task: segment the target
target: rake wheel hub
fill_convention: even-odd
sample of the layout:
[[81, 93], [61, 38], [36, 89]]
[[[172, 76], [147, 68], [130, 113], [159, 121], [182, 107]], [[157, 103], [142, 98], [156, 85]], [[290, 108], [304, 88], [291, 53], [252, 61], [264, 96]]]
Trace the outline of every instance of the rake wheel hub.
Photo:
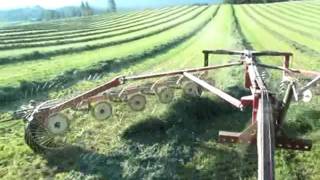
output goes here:
[[146, 105], [146, 97], [144, 95], [140, 94], [135, 94], [131, 96], [130, 96], [128, 100], [128, 104], [130, 108], [134, 111], [143, 111], [145, 109]]
[[185, 81], [187, 82], [183, 82], [182, 86], [183, 92], [185, 95], [193, 97], [197, 97], [201, 96], [202, 92], [201, 88], [196, 83], [189, 81]]
[[165, 104], [169, 104], [171, 101], [172, 103], [172, 101], [174, 97], [174, 89], [169, 87], [162, 87], [157, 90], [157, 95], [160, 102], [161, 103]]
[[99, 102], [92, 107], [91, 113], [94, 118], [98, 120], [104, 120], [110, 118], [112, 115], [112, 107], [110, 103], [109, 105], [109, 103], [105, 101], [100, 101], [102, 102]]
[[68, 119], [66, 116], [61, 113], [57, 113], [57, 114], [52, 115], [48, 118], [47, 123], [47, 127], [46, 127], [51, 134], [56, 135], [61, 135], [66, 133], [68, 129], [69, 126]]

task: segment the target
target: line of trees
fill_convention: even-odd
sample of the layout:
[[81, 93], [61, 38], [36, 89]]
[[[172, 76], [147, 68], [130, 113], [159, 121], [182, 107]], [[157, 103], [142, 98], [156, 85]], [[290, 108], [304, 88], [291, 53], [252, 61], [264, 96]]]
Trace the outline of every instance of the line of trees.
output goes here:
[[[81, 3], [80, 7], [66, 7], [56, 10], [44, 10], [42, 11], [41, 20], [50, 20], [64, 18], [75, 17], [86, 16], [90, 16], [94, 14], [99, 12], [99, 11], [92, 8], [87, 1], [81, 1]], [[108, 10], [106, 11], [111, 12], [116, 12], [117, 10], [117, 8], [115, 0], [107, 0]]]
[[55, 10], [43, 10], [41, 19], [44, 20], [50, 20], [63, 18], [76, 17], [85, 16], [89, 16], [94, 14], [94, 9], [90, 7], [89, 3], [87, 2], [82, 1], [80, 7], [66, 7]]
[[93, 9], [90, 7], [88, 2], [86, 2], [88, 1], [84, 2], [82, 0], [80, 8], [81, 12], [81, 16], [88, 16], [93, 15]]
[[224, 0], [224, 3], [237, 4], [243, 4], [258, 3], [269, 3], [276, 2], [291, 1], [289, 0]]
[[114, 12], [118, 11], [117, 10], [116, 4], [114, 0], [108, 0], [108, 5], [109, 11]]

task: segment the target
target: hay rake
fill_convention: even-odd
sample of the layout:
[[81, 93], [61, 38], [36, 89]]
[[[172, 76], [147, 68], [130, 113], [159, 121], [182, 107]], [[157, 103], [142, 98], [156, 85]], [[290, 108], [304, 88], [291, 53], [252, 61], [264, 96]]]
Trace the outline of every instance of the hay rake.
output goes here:
[[[289, 68], [290, 61], [292, 57], [292, 53], [268, 51], [258, 52], [254, 51], [204, 50], [204, 67], [169, 72], [135, 76], [119, 76], [104, 84], [84, 93], [65, 100], [59, 100], [49, 101], [38, 104], [33, 102], [26, 108], [17, 112], [16, 114], [23, 117], [27, 122], [25, 130], [25, 138], [26, 142], [34, 152], [41, 153], [58, 149], [63, 148], [65, 135], [68, 131], [69, 127], [70, 117], [62, 112], [67, 109], [79, 110], [84, 109], [89, 109], [93, 117], [98, 120], [103, 120], [111, 117], [113, 111], [111, 103], [127, 103], [130, 108], [134, 111], [141, 111], [145, 109], [147, 101], [146, 96], [149, 95], [157, 96], [160, 103], [168, 104], [173, 100], [176, 90], [181, 89], [185, 95], [196, 97], [202, 96], [203, 91], [207, 91], [221, 98], [242, 111], [245, 107], [252, 108], [252, 114], [251, 125], [242, 132], [233, 132], [219, 131], [219, 142], [224, 143], [236, 143], [257, 144], [258, 156], [258, 179], [274, 179], [274, 147], [296, 150], [310, 151], [313, 143], [309, 140], [299, 139], [293, 139], [286, 136], [281, 128], [292, 100], [309, 102], [312, 98], [311, 88], [315, 88], [317, 96], [319, 93], [320, 72], [294, 69]], [[251, 91], [250, 95], [237, 99], [217, 88], [213, 80], [209, 77], [208, 73], [214, 70], [243, 65], [244, 71], [245, 87]], [[265, 81], [268, 77], [266, 69], [276, 70], [282, 72], [282, 83], [278, 86], [285, 90], [281, 100], [275, 93], [270, 91]], [[240, 57], [236, 62], [230, 62], [226, 64], [218, 65], [209, 65], [209, 55], [228, 55]], [[283, 66], [278, 66], [263, 64], [257, 59], [263, 56], [274, 56], [283, 57]], [[306, 84], [301, 86], [297, 81], [297, 76], [304, 76], [309, 80]], [[143, 80], [144, 84], [130, 85], [134, 82]]]

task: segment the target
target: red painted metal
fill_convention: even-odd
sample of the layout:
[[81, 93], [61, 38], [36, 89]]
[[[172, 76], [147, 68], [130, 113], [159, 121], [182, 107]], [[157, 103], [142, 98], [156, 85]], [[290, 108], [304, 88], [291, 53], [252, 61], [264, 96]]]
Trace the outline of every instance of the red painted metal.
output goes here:
[[242, 65], [244, 63], [242, 62], [237, 62], [233, 63], [230, 63], [221, 65], [213, 66], [209, 66], [200, 68], [196, 68], [184, 70], [168, 72], [164, 73], [155, 73], [147, 75], [141, 75], [137, 76], [125, 77], [125, 80], [129, 80], [127, 81], [133, 80], [131, 81], [137, 80], [141, 80], [153, 78], [165, 77], [179, 75], [184, 75], [182, 74], [186, 72], [189, 73], [203, 72], [211, 70], [224, 68], [229, 67]]
[[259, 102], [260, 96], [259, 94], [255, 94], [252, 96], [254, 96], [252, 108], [252, 124], [255, 123], [256, 123], [257, 119], [257, 114], [259, 106]]
[[122, 77], [118, 77], [105, 84], [91, 90], [76, 97], [50, 108], [49, 114], [52, 114], [63, 110], [70, 107], [74, 107], [78, 104], [87, 99], [107, 90], [111, 88], [116, 87], [122, 84]]
[[254, 96], [252, 95], [248, 96], [245, 96], [241, 98], [241, 104], [244, 106], [251, 106], [252, 108], [253, 104]]
[[245, 73], [245, 88], [250, 88], [252, 86], [250, 78], [248, 71], [248, 65], [244, 64], [245, 71], [244, 75]]

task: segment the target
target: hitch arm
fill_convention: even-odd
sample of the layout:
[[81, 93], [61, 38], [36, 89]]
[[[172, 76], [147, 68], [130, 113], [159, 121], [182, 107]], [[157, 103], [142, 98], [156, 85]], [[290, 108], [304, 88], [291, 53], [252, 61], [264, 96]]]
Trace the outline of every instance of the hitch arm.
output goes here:
[[185, 72], [184, 75], [184, 76], [193, 81], [204, 88], [228, 102], [234, 106], [242, 110], [243, 108], [242, 102], [237, 99], [233, 97], [219, 89], [198, 78], [193, 75], [189, 73]]

